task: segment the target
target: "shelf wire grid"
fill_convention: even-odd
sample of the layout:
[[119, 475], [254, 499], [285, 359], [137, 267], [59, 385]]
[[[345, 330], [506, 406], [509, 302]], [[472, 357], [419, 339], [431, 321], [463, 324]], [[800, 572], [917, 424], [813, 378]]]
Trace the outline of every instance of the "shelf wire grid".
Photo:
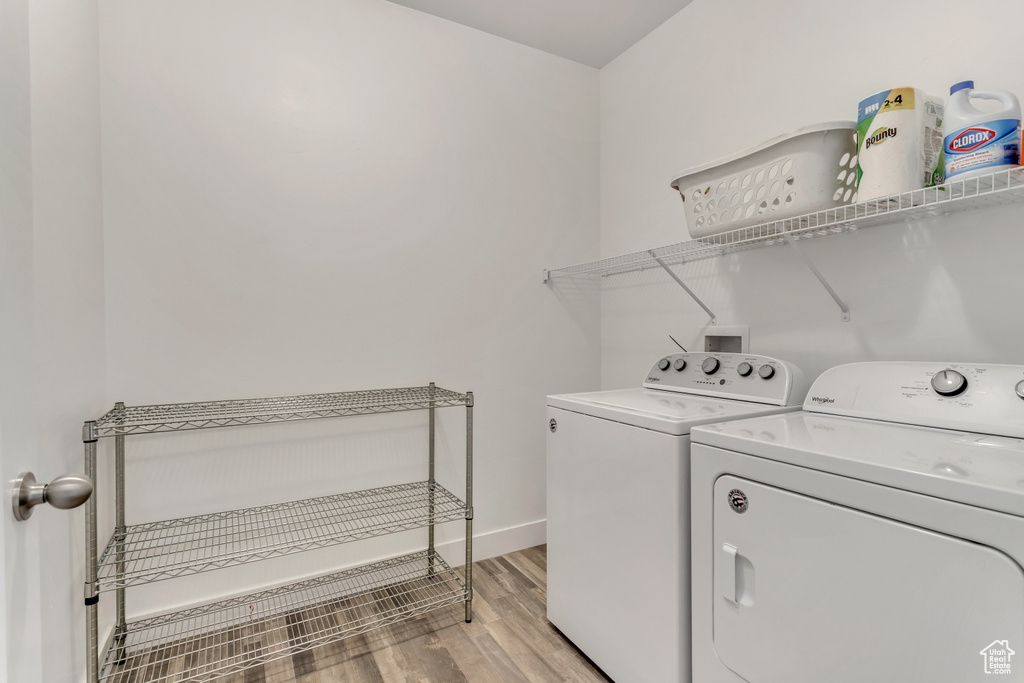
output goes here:
[[97, 591], [104, 591], [184, 576], [284, 555], [427, 526], [432, 522], [439, 523], [464, 519], [467, 513], [465, 502], [435, 482], [432, 502], [429, 482], [415, 482], [347, 493], [164, 521], [127, 526], [123, 533], [115, 532], [99, 561]]
[[423, 551], [269, 590], [128, 624], [124, 642], [112, 642], [103, 660], [99, 679], [104, 683], [169, 683], [183, 681], [201, 683], [248, 669], [450, 605], [464, 602], [468, 596], [465, 582], [436, 554]]
[[782, 244], [789, 238], [796, 240], [849, 232], [862, 228], [905, 220], [918, 220], [980, 208], [1024, 201], [1024, 170], [1012, 169], [974, 178], [952, 181], [943, 185], [810, 213], [783, 220], [764, 223], [698, 239], [547, 271], [547, 279], [586, 276], [608, 276], [652, 268], [660, 268], [659, 260], [668, 266], [720, 256], [727, 253]]
[[468, 395], [437, 387], [424, 386], [391, 389], [300, 395], [295, 396], [125, 407], [117, 406], [94, 423], [96, 437], [105, 437], [134, 434], [168, 432], [358, 415], [428, 409], [432, 407], [442, 407], [467, 405]]

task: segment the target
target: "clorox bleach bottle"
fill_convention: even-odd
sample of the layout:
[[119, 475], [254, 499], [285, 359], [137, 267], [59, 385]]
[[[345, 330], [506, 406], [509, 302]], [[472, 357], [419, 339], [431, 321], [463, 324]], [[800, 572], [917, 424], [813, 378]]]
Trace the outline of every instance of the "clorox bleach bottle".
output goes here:
[[[1020, 162], [1021, 127], [1021, 108], [1017, 97], [1009, 92], [997, 90], [982, 91], [974, 89], [974, 81], [966, 81], [953, 85], [945, 109], [944, 129], [949, 132], [944, 137], [945, 181], [976, 177], [1019, 166]], [[1002, 108], [994, 112], [983, 112], [972, 106], [971, 99], [995, 100], [1001, 103]]]

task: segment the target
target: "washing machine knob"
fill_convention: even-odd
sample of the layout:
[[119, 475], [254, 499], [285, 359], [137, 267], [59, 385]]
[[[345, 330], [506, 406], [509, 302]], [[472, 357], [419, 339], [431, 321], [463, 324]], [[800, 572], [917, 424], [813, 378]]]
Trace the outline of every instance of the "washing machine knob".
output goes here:
[[714, 374], [720, 368], [720, 363], [718, 359], [711, 357], [705, 359], [702, 363], [701, 367], [704, 373], [708, 375]]
[[967, 387], [967, 380], [962, 374], [954, 370], [948, 368], [933, 375], [931, 382], [931, 386], [939, 395], [946, 396], [954, 396], [963, 392]]
[[685, 359], [679, 358], [674, 362], [673, 366], [676, 371], [683, 371], [686, 367], [687, 364]]
[[744, 362], [737, 367], [737, 371], [740, 376], [745, 377], [749, 376], [752, 373], [753, 369], [750, 363]]
[[1024, 399], [1024, 379], [1023, 381], [1018, 382], [1015, 388], [1016, 393], [1020, 398]]
[[671, 364], [670, 360], [667, 358], [663, 358], [658, 362], [657, 366], [659, 370], [664, 371], [668, 370]]
[[771, 365], [765, 364], [760, 367], [758, 371], [758, 375], [763, 379], [767, 380], [772, 378], [775, 373], [775, 368]]

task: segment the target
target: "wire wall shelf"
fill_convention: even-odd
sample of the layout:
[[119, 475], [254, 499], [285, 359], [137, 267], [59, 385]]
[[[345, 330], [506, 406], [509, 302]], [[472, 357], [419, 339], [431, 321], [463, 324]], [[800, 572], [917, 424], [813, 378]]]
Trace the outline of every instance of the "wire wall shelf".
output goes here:
[[601, 277], [716, 257], [733, 252], [776, 245], [798, 240], [849, 232], [862, 228], [947, 215], [987, 207], [1024, 201], [1024, 170], [1012, 169], [974, 178], [952, 181], [944, 185], [828, 209], [774, 222], [768, 222], [707, 237], [576, 265], [545, 271], [545, 282], [555, 279], [580, 276]]
[[431, 496], [430, 482], [419, 482], [145, 524], [127, 526], [123, 533], [115, 532], [99, 561], [97, 591], [105, 591], [199, 573], [270, 558], [423, 527], [427, 525], [465, 519], [468, 510], [462, 501], [437, 483]]
[[104, 655], [100, 678], [103, 683], [166, 683], [184, 681], [200, 683], [217, 679], [451, 605], [468, 600], [467, 584], [437, 554], [424, 551], [285, 586], [128, 624], [123, 640], [113, 642]]
[[126, 407], [120, 404], [95, 422], [95, 434], [97, 438], [147, 433], [172, 432], [211, 428], [429, 409], [437, 407], [466, 406], [468, 401], [468, 395], [436, 387], [425, 386], [393, 389], [316, 394], [282, 397]]

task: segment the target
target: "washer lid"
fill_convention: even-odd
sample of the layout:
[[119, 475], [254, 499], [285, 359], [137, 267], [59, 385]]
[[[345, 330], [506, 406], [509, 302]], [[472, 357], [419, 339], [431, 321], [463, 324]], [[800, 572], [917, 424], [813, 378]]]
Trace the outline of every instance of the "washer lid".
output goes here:
[[797, 412], [698, 427], [692, 431], [692, 441], [733, 451], [959, 502], [983, 508], [1024, 516], [1024, 439], [805, 412]]
[[759, 415], [767, 415], [798, 409], [794, 407], [781, 407], [735, 400], [720, 399], [674, 393], [665, 391], [641, 389], [618, 390], [548, 396], [548, 406], [636, 426], [672, 435], [688, 435], [692, 426]]

